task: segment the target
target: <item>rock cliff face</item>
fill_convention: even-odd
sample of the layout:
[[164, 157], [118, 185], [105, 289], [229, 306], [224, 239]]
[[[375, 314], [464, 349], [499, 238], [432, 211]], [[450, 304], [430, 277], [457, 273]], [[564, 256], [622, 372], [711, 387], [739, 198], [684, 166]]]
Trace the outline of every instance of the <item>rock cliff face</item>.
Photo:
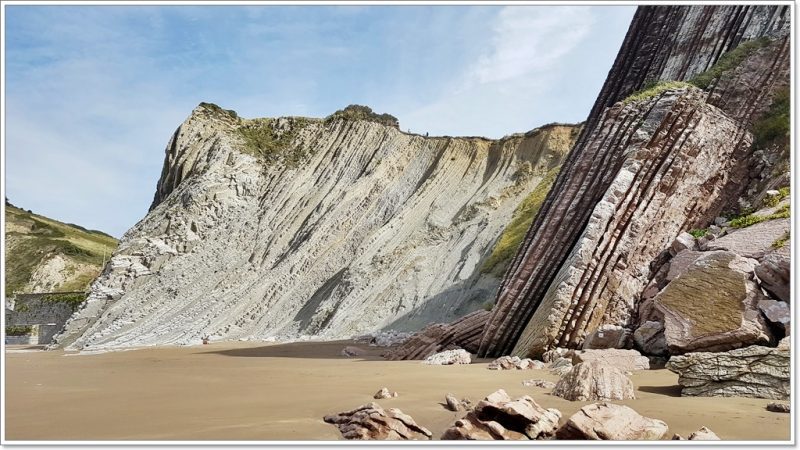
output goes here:
[[617, 58], [583, 130], [504, 277], [492, 315], [485, 328], [478, 353], [483, 356], [515, 355], [535, 357], [554, 347], [579, 347], [587, 335], [603, 325], [629, 325], [635, 318], [641, 294], [667, 248], [680, 232], [707, 226], [724, 210], [733, 211], [754, 205], [789, 165], [784, 135], [763, 132], [764, 122], [771, 121], [789, 82], [789, 9], [785, 6], [750, 6], [640, 6]]
[[303, 118], [245, 119], [211, 104], [201, 104], [174, 134], [167, 147], [163, 170], [149, 215], [125, 234], [105, 271], [93, 285], [88, 300], [68, 324], [57, 343], [70, 348], [104, 348], [149, 345], [198, 343], [204, 335], [216, 339], [292, 339], [308, 335], [326, 338], [343, 338], [380, 329], [418, 329], [430, 322], [451, 320], [477, 309], [492, 299], [500, 280], [479, 270], [518, 205], [562, 160], [577, 135], [575, 126], [554, 125], [495, 141], [479, 138], [424, 137], [402, 133], [396, 127], [372, 119], [360, 109], [358, 118], [334, 115], [324, 120]]

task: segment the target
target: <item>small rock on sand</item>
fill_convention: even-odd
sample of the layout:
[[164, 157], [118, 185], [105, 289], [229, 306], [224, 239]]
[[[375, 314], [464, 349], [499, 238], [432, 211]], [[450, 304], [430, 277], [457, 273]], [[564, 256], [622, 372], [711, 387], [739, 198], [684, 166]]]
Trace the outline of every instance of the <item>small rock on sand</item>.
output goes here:
[[427, 440], [431, 438], [432, 434], [429, 430], [417, 424], [412, 417], [405, 414], [400, 410], [395, 408], [384, 409], [374, 402], [359, 407], [351, 411], [325, 416], [324, 421], [337, 426], [345, 439], [372, 440]]
[[378, 392], [374, 394], [373, 398], [378, 399], [383, 399], [394, 398], [398, 396], [397, 392], [390, 392], [388, 388], [386, 387], [381, 388]]
[[430, 356], [423, 361], [424, 364], [435, 365], [471, 364], [471, 357], [470, 353], [462, 349], [455, 349], [453, 350], [449, 350], [434, 354]]
[[446, 402], [446, 408], [451, 411], [459, 411], [461, 406], [459, 402], [456, 397], [452, 394], [448, 393], [445, 398]]
[[790, 404], [772, 402], [767, 405], [766, 408], [768, 411], [782, 413], [790, 413], [791, 407], [790, 409]]
[[529, 387], [532, 386], [538, 387], [546, 389], [553, 389], [556, 385], [556, 383], [550, 381], [539, 379], [532, 379], [528, 380], [522, 380], [522, 384]]

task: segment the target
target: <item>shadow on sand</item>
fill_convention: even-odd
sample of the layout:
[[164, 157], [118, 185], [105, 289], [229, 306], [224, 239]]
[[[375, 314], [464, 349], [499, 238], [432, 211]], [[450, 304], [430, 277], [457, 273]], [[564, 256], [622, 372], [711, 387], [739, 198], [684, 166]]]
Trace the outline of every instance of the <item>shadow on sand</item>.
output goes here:
[[[348, 340], [340, 340], [338, 341], [314, 342], [299, 342], [267, 345], [256, 347], [248, 347], [202, 352], [202, 354], [215, 354], [232, 357], [288, 358], [334, 359], [375, 360], [384, 360], [380, 355], [387, 349], [379, 347], [370, 347], [366, 344], [358, 344]], [[342, 349], [347, 346], [355, 346], [365, 351], [363, 355], [349, 358], [341, 355]]]
[[643, 392], [653, 393], [667, 396], [676, 397], [680, 397], [682, 388], [680, 385], [675, 385], [671, 386], [639, 386], [638, 389]]

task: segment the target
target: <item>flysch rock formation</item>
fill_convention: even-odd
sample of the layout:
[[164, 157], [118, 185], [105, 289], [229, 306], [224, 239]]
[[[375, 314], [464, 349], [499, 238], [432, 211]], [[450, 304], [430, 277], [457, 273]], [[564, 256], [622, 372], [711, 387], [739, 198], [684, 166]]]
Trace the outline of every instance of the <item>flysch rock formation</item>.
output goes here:
[[345, 338], [382, 329], [415, 330], [432, 322], [446, 322], [480, 308], [494, 293], [500, 281], [479, 270], [516, 208], [548, 172], [557, 168], [574, 140], [576, 126], [550, 125], [495, 141], [482, 138], [425, 137], [401, 132], [396, 126], [332, 116], [325, 120], [304, 118], [244, 119], [215, 105], [201, 104], [177, 130], [167, 146], [163, 170], [150, 213], [126, 233], [102, 275], [93, 283], [87, 303], [72, 318], [57, 343], [70, 349], [131, 347], [161, 344], [192, 344], [209, 335], [211, 341], [224, 339], [289, 340], [310, 336], [327, 339]]
[[[534, 358], [555, 347], [579, 348], [586, 336], [604, 325], [628, 326], [634, 321], [642, 290], [653, 275], [651, 265], [680, 233], [710, 224], [724, 210], [754, 205], [776, 178], [785, 177], [788, 155], [785, 149], [761, 144], [752, 132], [753, 124], [766, 115], [789, 84], [789, 10], [787, 6], [748, 5], [704, 6], [639, 6], [608, 78], [583, 129], [503, 279], [494, 309], [480, 341], [479, 356], [517, 355]], [[730, 53], [749, 41], [733, 58]], [[711, 81], [701, 83], [700, 75]]]

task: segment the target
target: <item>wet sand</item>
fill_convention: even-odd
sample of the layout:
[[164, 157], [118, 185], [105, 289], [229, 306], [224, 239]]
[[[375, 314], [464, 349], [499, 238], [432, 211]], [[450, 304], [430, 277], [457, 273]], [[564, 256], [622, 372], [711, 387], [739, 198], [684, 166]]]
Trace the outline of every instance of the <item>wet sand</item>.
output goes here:
[[[384, 361], [379, 355], [382, 349], [358, 345], [369, 352], [362, 358], [344, 358], [339, 353], [348, 342], [304, 343], [285, 344], [223, 343], [193, 347], [162, 347], [110, 353], [74, 355], [58, 351], [6, 352], [6, 439], [11, 440], [340, 440], [338, 429], [322, 421], [323, 415], [344, 411], [374, 400], [385, 408], [397, 407], [438, 436], [462, 413], [449, 412], [441, 405], [447, 392], [476, 401], [501, 387], [514, 398], [528, 393], [543, 407], [555, 407], [563, 413], [562, 422], [588, 402], [571, 402], [549, 395], [545, 389], [522, 386], [522, 380], [536, 378], [557, 381], [557, 377], [545, 370], [487, 371], [485, 359], [467, 366], [428, 366], [416, 361]], [[676, 375], [666, 370], [637, 371], [631, 377], [637, 390], [635, 400], [614, 402], [629, 405], [641, 414], [666, 421], [670, 428], [668, 438], [677, 432], [685, 437], [705, 424], [724, 440], [788, 440], [790, 436], [790, 415], [765, 411], [769, 399], [680, 397]], [[399, 393], [397, 399], [373, 400], [371, 396], [383, 386]]]

